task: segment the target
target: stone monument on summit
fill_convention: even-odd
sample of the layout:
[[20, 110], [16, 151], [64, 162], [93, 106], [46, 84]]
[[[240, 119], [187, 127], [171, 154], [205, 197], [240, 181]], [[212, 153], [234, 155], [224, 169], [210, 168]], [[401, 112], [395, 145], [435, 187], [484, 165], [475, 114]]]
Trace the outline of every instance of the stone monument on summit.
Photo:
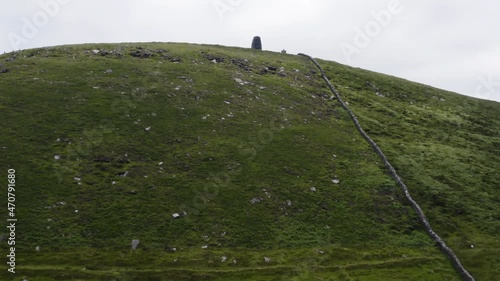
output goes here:
[[254, 49], [258, 50], [262, 50], [262, 46], [261, 39], [259, 36], [255, 36], [253, 39], [251, 48]]

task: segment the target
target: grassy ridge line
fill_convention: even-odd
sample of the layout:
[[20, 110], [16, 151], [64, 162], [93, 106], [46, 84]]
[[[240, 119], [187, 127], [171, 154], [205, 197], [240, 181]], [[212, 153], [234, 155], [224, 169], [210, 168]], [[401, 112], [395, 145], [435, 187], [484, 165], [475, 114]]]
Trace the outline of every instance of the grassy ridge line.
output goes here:
[[433, 230], [423, 211], [417, 202], [412, 197], [407, 187], [402, 180], [381, 149], [370, 137], [364, 130], [354, 114], [343, 100], [338, 92], [326, 76], [324, 71], [320, 64], [310, 56], [302, 53], [300, 55], [309, 59], [317, 66], [321, 73], [323, 78], [332, 92], [334, 93], [341, 106], [348, 112], [358, 131], [363, 137], [373, 148], [380, 157], [384, 164], [390, 172], [394, 179], [402, 189], [406, 197], [424, 225], [426, 230], [433, 240], [437, 242], [443, 253], [450, 258], [454, 266], [463, 279], [467, 281], [475, 281], [474, 277], [467, 271], [451, 248], [447, 246], [443, 239], [436, 233]]

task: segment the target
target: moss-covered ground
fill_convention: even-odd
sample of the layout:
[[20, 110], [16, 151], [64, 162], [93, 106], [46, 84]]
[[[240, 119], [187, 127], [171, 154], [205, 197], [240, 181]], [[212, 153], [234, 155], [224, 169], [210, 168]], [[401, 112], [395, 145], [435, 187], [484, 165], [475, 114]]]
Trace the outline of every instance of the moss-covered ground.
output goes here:
[[[0, 68], [10, 70], [0, 75], [0, 166], [6, 188], [7, 169], [16, 169], [16, 275], [1, 271], [1, 280], [216, 280], [460, 280], [450, 263], [426, 235], [409, 205], [368, 144], [361, 138], [349, 118], [331, 95], [314, 66], [307, 59], [292, 55], [217, 46], [165, 43], [64, 45], [0, 55]], [[385, 152], [438, 232], [477, 280], [495, 280], [500, 274], [500, 188], [500, 103], [471, 98], [405, 80], [320, 60], [329, 78], [358, 117], [364, 128]], [[141, 241], [136, 251], [130, 250], [133, 238]], [[4, 241], [10, 233], [4, 227], [0, 233]], [[8, 253], [5, 240], [0, 251]]]

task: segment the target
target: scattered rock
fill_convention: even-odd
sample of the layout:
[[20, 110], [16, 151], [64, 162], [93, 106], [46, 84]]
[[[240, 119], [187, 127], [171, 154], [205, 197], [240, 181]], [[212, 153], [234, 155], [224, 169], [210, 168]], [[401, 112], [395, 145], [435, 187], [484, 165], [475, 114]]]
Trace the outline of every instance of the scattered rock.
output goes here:
[[91, 51], [95, 54], [99, 54], [100, 52], [101, 51], [96, 49]]
[[172, 214], [172, 217], [176, 219], [179, 218], [180, 218], [180, 214], [176, 213]]
[[208, 245], [205, 245], [200, 248], [204, 249], [207, 249], [208, 247]]
[[337, 179], [334, 179], [331, 181], [335, 184], [339, 184], [341, 182]]
[[102, 156], [100, 156], [96, 158], [95, 157], [94, 162], [103, 163], [109, 163], [113, 160], [111, 158]]
[[132, 240], [131, 244], [131, 248], [132, 250], [136, 250], [138, 245], [139, 245], [140, 241], [141, 240], [137, 240], [135, 239], [133, 240]]
[[133, 195], [137, 195], [137, 191], [135, 190], [130, 190], [132, 191], [128, 191], [127, 194]]
[[224, 62], [225, 58], [224, 57], [220, 57], [209, 54], [205, 55], [205, 58], [215, 63], [220, 63]]
[[128, 171], [124, 171], [126, 172], [122, 172], [115, 174], [118, 176], [123, 177], [127, 177], [129, 173]]
[[262, 198], [258, 197], [259, 198], [255, 197], [257, 198], [253, 198], [249, 201], [253, 204], [258, 203], [262, 201]]
[[267, 263], [271, 262], [272, 259], [268, 257], [264, 257], [264, 261]]
[[139, 50], [134, 51], [130, 53], [131, 56], [139, 58], [150, 58], [154, 56], [150, 51], [140, 48]]
[[231, 59], [232, 64], [233, 64], [246, 71], [251, 71], [249, 63], [247, 59]]
[[41, 246], [38, 246], [34, 249], [38, 252], [41, 250], [40, 247]]
[[316, 192], [318, 190], [314, 187], [312, 187], [309, 189], [313, 192]]
[[221, 259], [221, 261], [222, 263], [226, 262], [227, 258], [226, 256], [222, 256]]
[[118, 163], [125, 164], [130, 163], [130, 161], [127, 154], [125, 154], [125, 155], [117, 160]]
[[150, 131], [151, 129], [151, 127], [147, 127], [146, 126], [145, 131]]
[[238, 78], [234, 78], [235, 81], [241, 85], [245, 85], [244, 81], [242, 79]]
[[54, 158], [56, 160], [60, 160], [61, 158], [61, 156], [59, 155], [55, 155]]
[[185, 76], [181, 76], [177, 78], [184, 80], [188, 83], [192, 83], [193, 81], [193, 79]]
[[113, 72], [113, 70], [112, 69], [108, 69], [104, 72], [108, 74], [114, 73]]
[[6, 68], [4, 68], [0, 70], [0, 73], [6, 73], [10, 72], [10, 70]]
[[7, 61], [8, 62], [14, 61], [17, 57], [17, 55], [15, 54], [5, 60]]
[[292, 201], [291, 200], [287, 200], [287, 204], [290, 208], [292, 205]]
[[366, 82], [368, 86], [369, 86], [374, 90], [378, 91], [380, 89], [372, 82], [366, 81], [368, 82]]

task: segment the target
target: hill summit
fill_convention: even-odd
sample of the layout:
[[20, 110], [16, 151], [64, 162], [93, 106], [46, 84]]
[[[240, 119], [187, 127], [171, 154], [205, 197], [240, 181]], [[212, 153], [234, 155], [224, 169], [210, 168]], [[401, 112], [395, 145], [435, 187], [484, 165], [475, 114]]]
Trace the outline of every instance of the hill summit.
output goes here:
[[[426, 234], [415, 213], [369, 144], [360, 136], [347, 113], [333, 97], [314, 64], [300, 56], [219, 46], [167, 43], [126, 43], [73, 45], [32, 49], [0, 56], [0, 162], [6, 179], [8, 170], [15, 171], [16, 277], [37, 280], [428, 280], [460, 280], [453, 267]], [[500, 191], [500, 104], [467, 97], [409, 81], [319, 59], [325, 73], [371, 137], [377, 142], [402, 178], [434, 228], [477, 280], [493, 280], [499, 275]], [[5, 227], [0, 234], [6, 242], [10, 232]], [[10, 248], [5, 241], [0, 249], [7, 254]], [[6, 270], [0, 276], [13, 278]]]

